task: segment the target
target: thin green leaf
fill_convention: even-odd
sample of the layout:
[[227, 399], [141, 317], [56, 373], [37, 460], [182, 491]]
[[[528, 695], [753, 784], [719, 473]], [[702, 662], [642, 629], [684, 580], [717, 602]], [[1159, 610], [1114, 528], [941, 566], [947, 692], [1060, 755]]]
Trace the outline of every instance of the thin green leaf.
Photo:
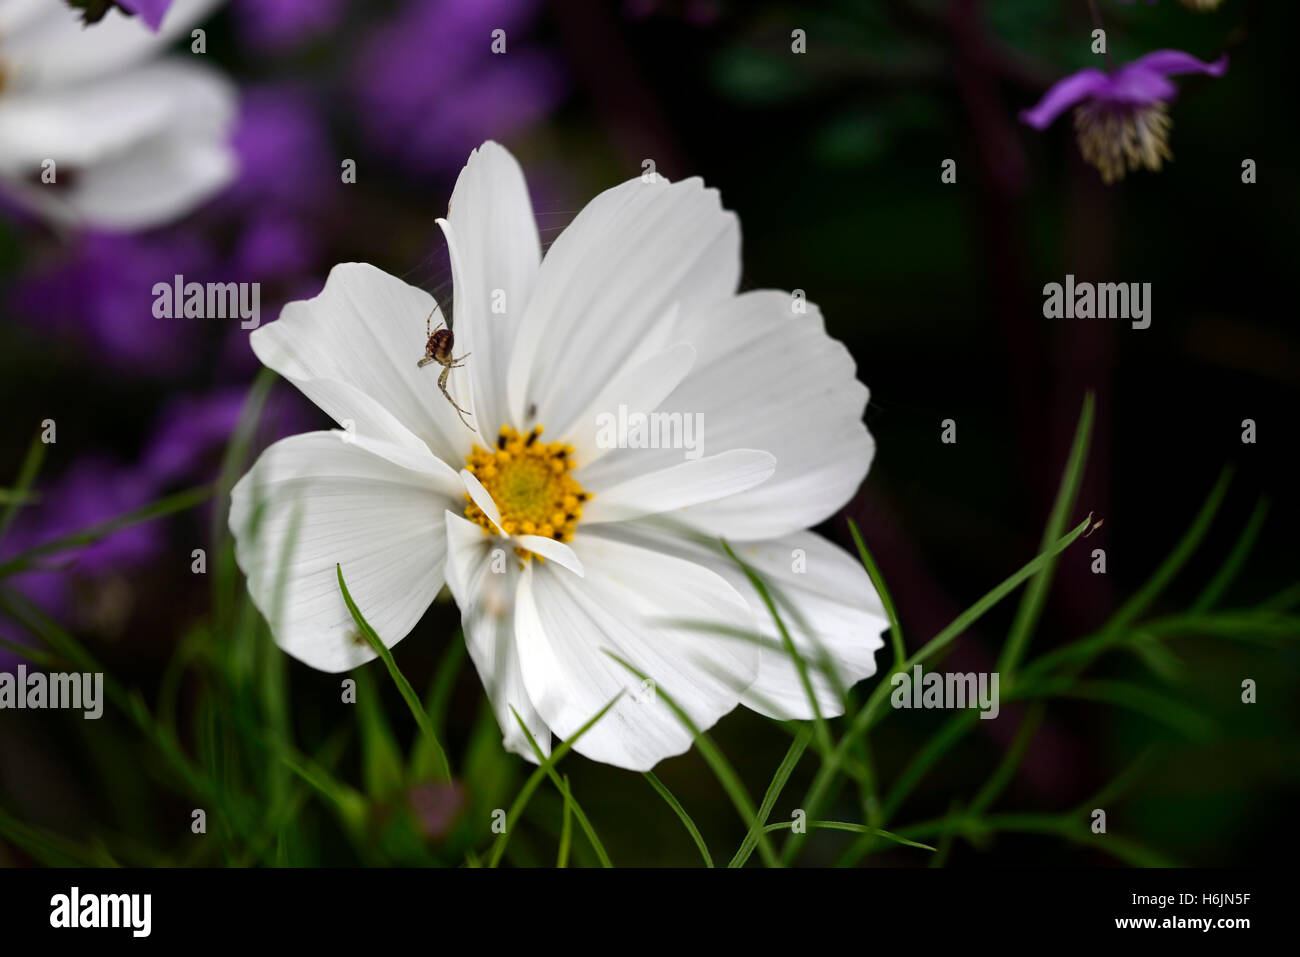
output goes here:
[[685, 809], [672, 793], [653, 772], [648, 771], [643, 773], [644, 777], [675, 813], [686, 829], [700, 853], [706, 867], [712, 868], [714, 864], [710, 853], [698, 829]]
[[890, 624], [891, 642], [894, 654], [895, 667], [901, 667], [906, 657], [902, 627], [891, 595], [876, 562], [867, 547], [856, 523], [850, 518], [848, 524], [861, 560], [881, 600]]
[[[563, 758], [590, 728], [600, 721], [622, 696], [621, 690], [570, 737], [555, 748], [549, 756], [541, 755], [540, 749], [524, 722], [515, 714], [516, 718], [539, 757], [539, 765], [526, 780], [507, 813], [505, 829], [497, 838], [490, 852], [488, 867], [493, 868], [497, 866], [504, 852], [511, 833], [536, 789], [546, 776], [555, 775], [554, 780], [558, 779], [554, 769], [559, 760]], [[599, 850], [604, 866], [610, 866], [601, 846], [593, 831], [588, 832], [588, 837]], [[560, 780], [558, 786], [562, 793], [568, 793]], [[575, 815], [579, 811], [575, 804]]]
[[[655, 695], [664, 702], [693, 737], [697, 748], [713, 771], [747, 826], [752, 827], [756, 814], [753, 804], [743, 785], [721, 752], [707, 735], [701, 732], [692, 720], [670, 695], [663, 691], [656, 683]], [[759, 850], [768, 866], [781, 866], [764, 833], [760, 832]], [[628, 662], [607, 649], [602, 649], [606, 654], [644, 682], [650, 678]]]
[[[1092, 428], [1094, 409], [1094, 397], [1091, 392], [1086, 394], [1067, 461], [1040, 545], [1040, 551], [1045, 550], [1063, 534], [1070, 511], [1074, 506], [1082, 480]], [[1054, 559], [1045, 563], [1027, 585], [998, 664], [998, 672], [1009, 677], [1013, 675], [1025, 651], [1042, 611], [1051, 583], [1056, 563]]]
[[20, 466], [18, 476], [12, 489], [8, 490], [10, 497], [3, 512], [0, 516], [0, 543], [4, 539], [17, 515], [17, 509], [23, 504], [34, 481], [40, 470], [46, 451], [46, 445], [38, 432], [31, 442]]
[[1216, 724], [1192, 708], [1169, 696], [1127, 681], [1113, 680], [1082, 681], [1061, 693], [1065, 696], [1122, 706], [1142, 714], [1181, 733], [1190, 740], [1200, 742], [1209, 740], [1216, 732]]
[[556, 865], [557, 869], [566, 869], [569, 855], [572, 837], [572, 811], [571, 784], [569, 778], [566, 774], [563, 778], [564, 787], [563, 792], [563, 812], [560, 837]]
[[760, 830], [765, 825], [780, 794], [807, 747], [811, 737], [807, 727], [802, 726], [775, 773], [748, 833], [728, 866], [734, 868], [742, 867], [751, 855], [758, 841]]
[[1231, 466], [1225, 468], [1189, 527], [1170, 554], [1141, 589], [1122, 605], [1107, 625], [1106, 631], [1119, 631], [1128, 627], [1154, 602], [1187, 562], [1207, 532], [1225, 496], [1233, 474]]
[[[568, 803], [573, 814], [578, 820], [603, 868], [611, 868], [612, 864], [603, 845], [581, 806], [573, 796], [566, 780], [562, 780], [553, 766], [546, 772], [561, 794], [564, 800]], [[512, 706], [512, 713], [522, 729], [538, 761], [544, 761], [545, 757], [531, 732]]]
[[18, 554], [0, 565], [0, 579], [32, 566], [40, 558], [93, 543], [126, 528], [183, 511], [187, 510], [207, 499], [211, 493], [211, 486], [201, 486], [166, 497], [154, 503], [130, 511], [84, 530], [43, 543]]
[[1035, 703], [1028, 708], [1017, 730], [1016, 735], [993, 774], [972, 800], [969, 809], [971, 813], [980, 814], [993, 804], [1011, 781], [1020, 765], [1040, 725], [1045, 709], [1043, 703]]
[[47, 866], [62, 867], [88, 867], [119, 866], [101, 846], [93, 850], [84, 847], [46, 830], [24, 823], [0, 807], [0, 835]]
[[1245, 562], [1262, 528], [1269, 509], [1268, 499], [1261, 499], [1256, 505], [1232, 549], [1217, 573], [1197, 599], [1188, 610], [1189, 615], [1201, 614], [1211, 609], [1220, 599], [1235, 579]]
[[728, 555], [742, 570], [763, 601], [778, 630], [783, 646], [793, 662], [805, 695], [809, 703], [819, 744], [824, 753], [829, 753], [832, 746], [832, 740], [821, 710], [820, 703], [810, 680], [806, 663], [796, 648], [790, 635], [764, 582], [750, 567], [739, 558], [729, 544], [723, 539], [722, 546]]
[[60, 663], [58, 657], [46, 651], [0, 636], [0, 648], [5, 649], [42, 667], [51, 670], [56, 669]]
[[434, 752], [435, 758], [435, 768], [440, 780], [451, 781], [452, 775], [448, 761], [431, 722], [414, 690], [398, 667], [390, 651], [364, 618], [348, 591], [340, 565], [336, 564], [336, 573], [341, 593], [349, 611], [362, 634], [383, 662]]
[[[878, 837], [903, 845], [933, 852], [937, 849], [932, 846], [911, 840], [889, 831], [864, 825], [847, 822], [829, 821], [810, 821], [803, 822], [809, 830], [817, 829], [842, 831], [859, 834], [867, 834]], [[764, 831], [771, 832], [793, 828], [795, 822], [777, 822], [765, 826]]]
[[[425, 710], [439, 740], [444, 736], [447, 711], [453, 689], [467, 655], [467, 650], [462, 629], [458, 628], [437, 664], [434, 679], [426, 698]], [[433, 768], [436, 762], [436, 755], [422, 736], [413, 746], [409, 761], [412, 780], [420, 780], [434, 773]]]
[[[905, 671], [927, 660], [962, 634], [1020, 584], [1039, 570], [1043, 565], [1070, 545], [1091, 525], [1091, 515], [1054, 544], [986, 594], [939, 633], [910, 658], [878, 683], [865, 705], [854, 717], [851, 727], [841, 739], [835, 752], [822, 764], [802, 805], [810, 818], [820, 807], [856, 738], [869, 730], [876, 721], [890, 692], [893, 674]], [[792, 834], [783, 851], [783, 863], [790, 864], [807, 835]]]
[[383, 710], [378, 690], [368, 671], [360, 670], [356, 674], [357, 705], [356, 710], [360, 734], [362, 777], [366, 793], [372, 799], [388, 799], [404, 787], [404, 772], [401, 751]]

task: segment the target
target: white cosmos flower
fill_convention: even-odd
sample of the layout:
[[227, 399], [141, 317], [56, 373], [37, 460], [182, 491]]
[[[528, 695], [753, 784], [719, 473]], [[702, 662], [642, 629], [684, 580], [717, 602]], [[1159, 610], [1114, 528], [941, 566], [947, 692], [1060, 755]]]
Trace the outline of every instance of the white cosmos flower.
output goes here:
[[[543, 746], [572, 735], [622, 690], [630, 690], [575, 746], [591, 759], [641, 771], [690, 747], [692, 737], [657, 694], [649, 695], [609, 651], [647, 675], [703, 729], [741, 703], [780, 718], [809, 718], [813, 711], [790, 657], [734, 636], [736, 631], [777, 635], [759, 596], [717, 543], [722, 536], [781, 593], [784, 616], [804, 657], [831, 663], [846, 686], [872, 673], [886, 615], [858, 560], [806, 529], [830, 516], [854, 494], [869, 468], [874, 445], [861, 419], [868, 395], [844, 346], [828, 337], [816, 306], [794, 315], [790, 293], [736, 292], [740, 273], [739, 222], [697, 178], [677, 183], [630, 181], [596, 196], [543, 254], [522, 173], [509, 152], [491, 141], [472, 154], [455, 187], [444, 231], [454, 275], [455, 355], [470, 354], [448, 386], [479, 432], [470, 431], [437, 388], [439, 365], [416, 368], [425, 351], [425, 316], [442, 321], [431, 295], [366, 264], [339, 264], [316, 299], [286, 305], [280, 319], [251, 334], [255, 353], [346, 428], [290, 437], [271, 446], [233, 490], [230, 522], [251, 595], [284, 650], [317, 669], [343, 672], [375, 657], [346, 610], [335, 576], [336, 561], [361, 612], [388, 645], [408, 634], [446, 581], [461, 611], [468, 648], [493, 704], [509, 749], [533, 758], [512, 707]], [[703, 415], [704, 454], [688, 459], [682, 449], [602, 448], [596, 419], [620, 407]], [[840, 714], [834, 683], [813, 670], [822, 714]]]
[[[55, 223], [130, 230], [160, 224], [183, 214], [224, 186], [235, 173], [235, 160], [228, 141], [236, 104], [232, 85], [194, 56], [161, 59], [156, 56], [216, 6], [217, 0], [175, 0], [156, 34], [140, 20], [113, 9], [95, 26], [83, 26], [78, 13], [60, 0], [0, 0], [0, 190]], [[55, 162], [56, 184], [41, 183], [40, 174], [47, 159]]]

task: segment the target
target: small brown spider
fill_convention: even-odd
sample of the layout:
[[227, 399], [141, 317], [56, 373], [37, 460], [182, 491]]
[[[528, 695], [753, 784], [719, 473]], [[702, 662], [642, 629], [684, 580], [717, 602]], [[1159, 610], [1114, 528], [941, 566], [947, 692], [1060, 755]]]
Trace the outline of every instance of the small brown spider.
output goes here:
[[417, 365], [421, 368], [430, 363], [436, 362], [443, 367], [437, 384], [445, 398], [457, 411], [467, 428], [473, 428], [465, 419], [465, 415], [471, 414], [460, 407], [451, 396], [447, 388], [447, 382], [451, 369], [461, 367], [470, 354], [453, 358], [454, 334], [450, 328], [444, 328], [441, 320], [438, 329], [430, 331], [429, 324], [432, 315], [432, 311], [426, 319], [426, 328], [427, 340], [425, 357], [418, 361]]

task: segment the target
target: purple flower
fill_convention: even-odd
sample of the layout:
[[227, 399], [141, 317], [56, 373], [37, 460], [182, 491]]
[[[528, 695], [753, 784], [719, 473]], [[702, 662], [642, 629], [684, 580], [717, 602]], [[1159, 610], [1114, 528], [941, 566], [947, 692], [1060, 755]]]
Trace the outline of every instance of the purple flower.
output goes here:
[[1226, 55], [1208, 64], [1183, 51], [1163, 50], [1147, 54], [1109, 74], [1093, 67], [1073, 73], [1054, 84], [1036, 106], [1019, 114], [1022, 121], [1042, 131], [1067, 109], [1075, 108], [1075, 123], [1080, 149], [1086, 161], [1096, 167], [1108, 184], [1141, 167], [1158, 171], [1164, 160], [1173, 159], [1167, 142], [1171, 124], [1166, 107], [1178, 91], [1169, 76], [1194, 72], [1221, 77], [1229, 65]]
[[[108, 633], [119, 629], [131, 612], [131, 590], [124, 576], [157, 559], [164, 551], [163, 529], [155, 522], [126, 527], [95, 543], [49, 557], [39, 566], [12, 576], [8, 581], [37, 606], [59, 617]], [[50, 484], [36, 486], [41, 499], [23, 509], [0, 550], [0, 557], [9, 558], [32, 547], [92, 527], [150, 502], [154, 485], [146, 474], [126, 468], [106, 457], [92, 453], [79, 459], [66, 473]], [[6, 621], [4, 632], [10, 637], [20, 632], [19, 628]], [[7, 655], [0, 668], [13, 662]]]
[[116, 0], [117, 5], [129, 12], [139, 16], [142, 21], [153, 30], [157, 31], [160, 27], [165, 15], [172, 4], [173, 0]]
[[263, 281], [270, 277], [294, 277], [308, 273], [316, 262], [318, 245], [312, 228], [305, 222], [292, 216], [268, 212], [260, 215], [250, 214], [245, 223], [229, 264], [229, 273], [241, 281]]
[[180, 482], [190, 482], [211, 476], [205, 460], [216, 450], [224, 447], [238, 422], [247, 392], [243, 387], [227, 389], [201, 397], [183, 396], [170, 400], [160, 415], [145, 455], [142, 472], [157, 490]]
[[[233, 385], [207, 394], [173, 398], [161, 412], [139, 463], [128, 466], [95, 451], [82, 456], [59, 479], [37, 485], [38, 501], [24, 507], [0, 548], [0, 561], [38, 545], [86, 529], [157, 500], [173, 488], [213, 480], [219, 467], [220, 458], [243, 412], [248, 389]], [[119, 630], [133, 610], [133, 588], [129, 576], [153, 566], [168, 555], [165, 523], [154, 521], [126, 527], [97, 542], [52, 556], [40, 565], [8, 579], [29, 601], [56, 617], [108, 634]], [[259, 443], [320, 426], [321, 422], [306, 400], [282, 387], [272, 391], [259, 422]], [[0, 615], [0, 636], [21, 639], [22, 627]], [[0, 648], [0, 671], [16, 661], [11, 653]]]
[[289, 50], [308, 41], [330, 33], [338, 27], [344, 12], [344, 0], [238, 0], [233, 6], [236, 23], [245, 42], [253, 49], [278, 52]]
[[191, 369], [199, 358], [202, 326], [192, 321], [159, 319], [153, 315], [154, 284], [171, 280], [175, 273], [206, 281], [214, 258], [205, 242], [182, 229], [144, 234], [83, 234], [67, 256], [19, 281], [8, 300], [13, 312], [30, 323], [69, 342], [73, 351], [115, 371], [150, 376], [173, 377]]
[[[243, 413], [249, 392], [244, 385], [220, 387], [205, 394], [182, 396], [171, 399], [159, 415], [137, 472], [156, 498], [175, 486], [187, 486], [216, 479], [221, 457]], [[257, 442], [262, 443], [322, 425], [312, 406], [285, 385], [271, 391], [258, 419]]]
[[242, 96], [239, 121], [232, 138], [241, 174], [222, 197], [223, 202], [261, 208], [269, 203], [308, 211], [316, 206], [322, 192], [337, 184], [338, 166], [315, 102], [306, 91], [284, 86], [265, 86], [246, 90]]
[[[535, 121], [555, 106], [562, 92], [561, 72], [552, 57], [523, 46], [521, 36], [538, 6], [531, 0], [437, 0], [406, 4], [393, 19], [375, 28], [363, 43], [353, 66], [357, 112], [369, 140], [376, 149], [416, 173], [457, 169], [468, 150], [488, 138], [503, 138]], [[493, 53], [494, 31], [504, 31], [505, 52]]]

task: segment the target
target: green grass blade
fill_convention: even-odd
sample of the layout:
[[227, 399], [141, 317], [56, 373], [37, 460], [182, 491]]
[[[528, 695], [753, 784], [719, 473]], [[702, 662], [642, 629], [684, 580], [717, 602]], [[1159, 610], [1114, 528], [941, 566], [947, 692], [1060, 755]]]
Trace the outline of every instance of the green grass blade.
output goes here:
[[911, 760], [897, 778], [885, 799], [883, 814], [885, 820], [891, 819], [913, 788], [922, 780], [931, 767], [977, 724], [978, 712], [974, 710], [965, 710], [951, 716], [937, 732], [928, 738], [925, 744], [913, 755]]
[[556, 865], [557, 869], [566, 869], [568, 860], [572, 837], [572, 810], [571, 785], [569, 777], [565, 775], [563, 779], [563, 812], [559, 845]]
[[418, 696], [398, 667], [390, 651], [366, 621], [348, 591], [340, 566], [336, 563], [336, 573], [341, 592], [349, 611], [362, 634], [382, 661], [407, 704], [435, 755], [435, 768], [440, 780], [451, 781], [452, 775], [448, 761], [431, 722]]
[[[603, 868], [612, 868], [612, 864], [603, 845], [581, 806], [573, 796], [566, 780], [560, 778], [553, 764], [547, 770], [547, 774], [560, 792], [564, 800], [569, 806], [589, 841]], [[522, 729], [539, 761], [545, 762], [545, 756], [523, 720], [512, 707], [512, 713]]]
[[862, 562], [884, 606], [890, 625], [891, 640], [896, 668], [901, 667], [906, 657], [902, 628], [893, 600], [882, 575], [855, 522], [849, 518], [849, 528]]
[[999, 764], [989, 779], [973, 799], [969, 809], [971, 813], [981, 814], [995, 802], [1011, 781], [1020, 765], [1041, 723], [1045, 708], [1042, 703], [1036, 703], [1028, 708], [1017, 730], [1016, 735]]
[[[489, 856], [488, 867], [493, 868], [497, 866], [504, 852], [511, 833], [536, 789], [546, 776], [555, 775], [554, 780], [558, 780], [554, 767], [590, 729], [603, 718], [623, 694], [619, 692], [571, 736], [554, 749], [550, 756], [539, 756], [539, 765], [526, 780], [507, 813], [505, 830], [499, 835], [493, 845]], [[516, 719], [523, 729], [536, 753], [541, 755], [540, 749], [524, 722], [515, 714]], [[600, 847], [598, 854], [602, 856], [602, 863], [608, 868], [607, 857], [593, 831], [587, 832], [595, 847]], [[561, 779], [558, 784], [562, 794], [568, 794]], [[580, 812], [575, 803], [575, 816]], [[579, 822], [586, 820], [584, 815]]]
[[[1095, 404], [1093, 394], [1086, 394], [1067, 461], [1040, 545], [1040, 551], [1045, 550], [1063, 534], [1069, 514], [1074, 506], [1082, 480], [1091, 435]], [[1013, 675], [1025, 651], [1043, 609], [1051, 583], [1056, 563], [1055, 558], [1045, 564], [1027, 585], [998, 664], [998, 671], [1009, 678]]]
[[[922, 663], [956, 639], [1018, 586], [1076, 540], [1091, 524], [1092, 514], [1051, 546], [987, 593], [905, 662], [903, 668], [896, 669], [878, 683], [864, 706], [855, 716], [848, 732], [842, 737], [836, 750], [819, 770], [802, 805], [810, 818], [820, 807], [856, 738], [866, 733], [876, 721], [890, 692], [892, 675]], [[787, 864], [792, 861], [806, 837], [806, 833], [802, 835], [792, 834], [783, 851], [783, 862]]]
[[810, 680], [806, 663], [795, 647], [793, 640], [781, 617], [770, 593], [764, 582], [748, 565], [741, 561], [728, 543], [723, 539], [722, 546], [728, 555], [744, 573], [763, 601], [777, 628], [784, 648], [793, 661], [803, 689], [813, 714], [814, 725], [820, 746], [825, 753], [829, 753], [832, 743], [828, 727], [822, 714], [820, 703]]
[[4, 539], [17, 515], [18, 508], [23, 505], [43, 463], [47, 448], [39, 433], [34, 436], [21, 464], [14, 486], [8, 490], [9, 496], [2, 514], [0, 512], [0, 543]]
[[[937, 849], [929, 845], [911, 840], [889, 831], [849, 822], [827, 821], [806, 821], [805, 825], [810, 831], [815, 829], [843, 831], [858, 834], [868, 834], [874, 837], [880, 837], [899, 844], [933, 852]], [[793, 828], [795, 822], [776, 822], [765, 826], [764, 831], [769, 832]]]
[[1233, 582], [1247, 558], [1262, 528], [1269, 509], [1268, 499], [1261, 499], [1256, 505], [1233, 548], [1215, 576], [1188, 610], [1189, 615], [1201, 614], [1210, 610], [1220, 599]]
[[216, 548], [228, 534], [227, 521], [229, 493], [241, 475], [246, 471], [249, 456], [267, 400], [278, 376], [272, 369], [264, 368], [259, 371], [247, 393], [234, 430], [224, 452], [215, 489], [218, 504], [211, 515], [210, 540]]
[[1118, 775], [1098, 792], [1080, 804], [1076, 809], [1075, 813], [1083, 815], [1089, 814], [1093, 809], [1106, 807], [1119, 799], [1138, 779], [1146, 770], [1155, 748], [1148, 748], [1140, 754]]
[[46, 866], [59, 867], [90, 867], [119, 866], [102, 847], [92, 850], [46, 830], [25, 823], [10, 814], [0, 805], [0, 835]]
[[653, 772], [644, 772], [643, 776], [675, 813], [694, 842], [701, 855], [706, 867], [710, 868], [714, 867], [714, 863], [700, 832], [685, 809], [672, 793]]
[[1157, 599], [1191, 556], [1208, 530], [1225, 496], [1233, 474], [1232, 467], [1227, 467], [1223, 471], [1188, 529], [1170, 554], [1141, 589], [1122, 605], [1107, 625], [1107, 631], [1119, 631], [1129, 626]]
[[46, 669], [56, 670], [60, 662], [58, 656], [2, 636], [0, 636], [0, 649], [4, 649]]
[[14, 556], [0, 565], [0, 579], [31, 566], [40, 558], [90, 544], [126, 528], [190, 509], [210, 497], [212, 491], [211, 486], [202, 486], [171, 495], [151, 504], [135, 509], [84, 530], [43, 543]]
[[391, 798], [402, 790], [405, 782], [404, 765], [400, 749], [384, 712], [377, 686], [367, 671], [360, 670], [356, 673], [357, 689], [356, 714], [361, 752], [362, 776], [366, 793], [371, 800]]
[[[756, 817], [756, 812], [751, 799], [728, 761], [708, 736], [702, 732], [673, 698], [662, 690], [656, 682], [656, 694], [668, 707], [693, 736], [697, 748], [712, 770], [748, 828], [752, 827]], [[764, 832], [760, 831], [759, 850], [768, 866], [781, 866]], [[606, 654], [642, 681], [646, 681], [649, 677], [622, 658], [607, 649], [603, 649]]]
[[764, 827], [780, 794], [807, 747], [811, 737], [806, 726], [800, 729], [775, 773], [748, 833], [728, 866], [734, 868], [742, 867], [751, 855], [757, 844], [760, 830]]
[[1121, 706], [1142, 714], [1178, 732], [1193, 742], [1206, 742], [1216, 733], [1216, 724], [1192, 708], [1169, 696], [1127, 681], [1115, 680], [1095, 680], [1081, 682], [1062, 692], [1063, 696]]

